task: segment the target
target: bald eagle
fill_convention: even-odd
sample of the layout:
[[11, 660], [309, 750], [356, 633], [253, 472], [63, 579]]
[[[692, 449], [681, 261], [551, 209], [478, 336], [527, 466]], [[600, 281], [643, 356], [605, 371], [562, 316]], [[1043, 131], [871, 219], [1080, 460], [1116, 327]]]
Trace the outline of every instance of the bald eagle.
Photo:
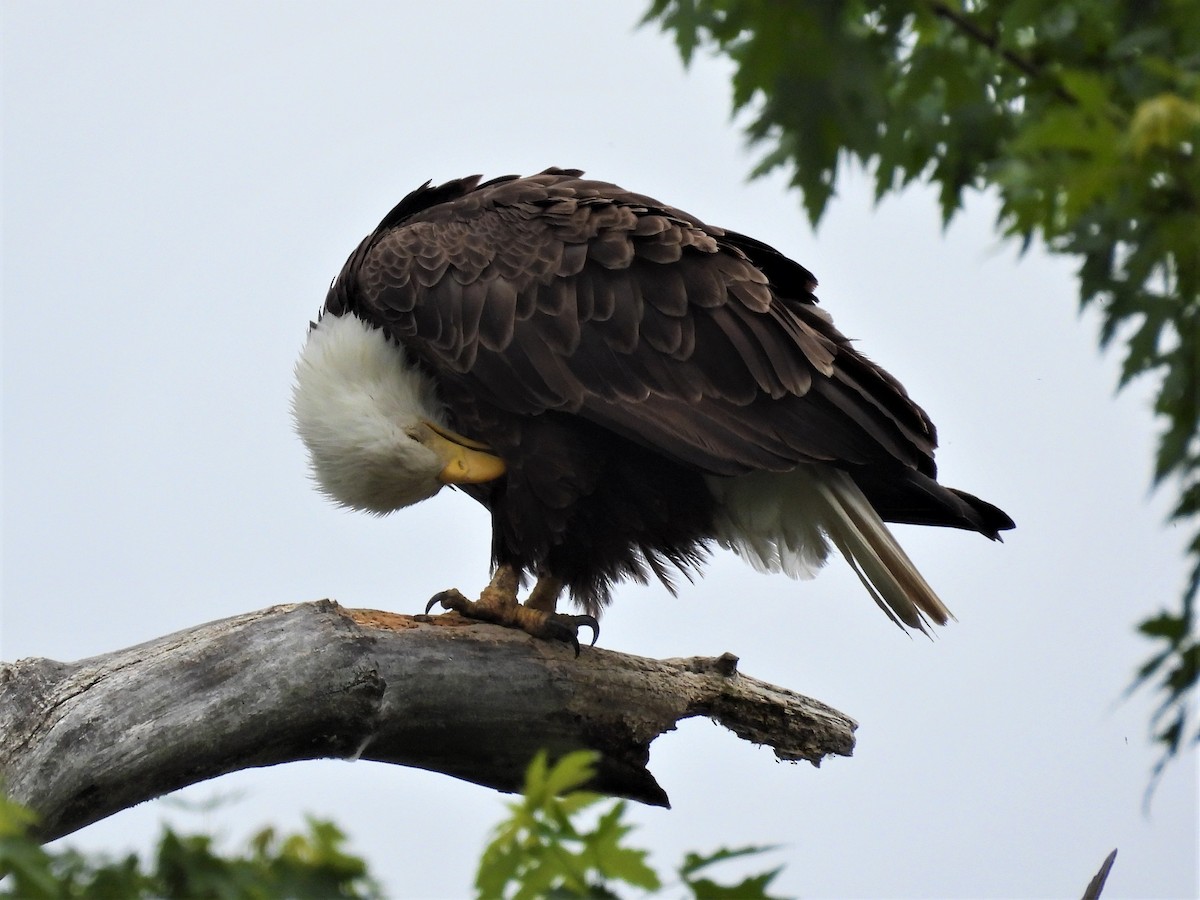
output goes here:
[[[673, 569], [691, 577], [714, 543], [737, 553], [759, 570], [810, 575], [837, 547], [877, 604], [903, 629], [945, 623], [952, 616], [883, 523], [953, 526], [994, 538], [1014, 524], [1000, 508], [936, 482], [934, 425], [897, 380], [856, 350], [817, 304], [813, 274], [768, 245], [574, 170], [553, 168], [531, 177], [465, 178], [414, 190], [359, 244], [333, 283], [297, 365], [292, 411], [320, 489], [344, 506], [384, 514], [431, 497], [450, 483], [480, 502], [491, 513], [494, 577], [477, 602], [452, 589], [429, 601], [474, 617], [577, 644], [577, 629], [595, 624], [617, 581], [656, 576], [669, 586]], [[585, 613], [571, 617], [555, 610], [564, 588]], [[517, 602], [519, 586], [530, 576], [537, 580], [524, 605]]]

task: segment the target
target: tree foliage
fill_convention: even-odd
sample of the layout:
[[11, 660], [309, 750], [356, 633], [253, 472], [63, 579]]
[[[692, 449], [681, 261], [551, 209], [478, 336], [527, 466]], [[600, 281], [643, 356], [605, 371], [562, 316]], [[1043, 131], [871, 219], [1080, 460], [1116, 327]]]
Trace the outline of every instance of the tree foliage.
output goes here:
[[[119, 859], [85, 855], [71, 849], [48, 851], [34, 837], [35, 814], [0, 793], [0, 896], [30, 900], [65, 900], [69, 898], [212, 898], [216, 900], [322, 900], [383, 897], [380, 886], [369, 876], [365, 862], [344, 849], [345, 835], [330, 822], [309, 818], [307, 832], [280, 836], [270, 827], [253, 836], [242, 853], [219, 853], [209, 835], [182, 835], [165, 827], [152, 859], [144, 862], [133, 853]], [[639, 896], [678, 895], [677, 887], [696, 900], [773, 900], [767, 890], [780, 869], [749, 875], [731, 884], [712, 879], [712, 867], [764, 853], [772, 847], [722, 848], [711, 854], [688, 853], [668, 885], [648, 863], [648, 851], [629, 846], [627, 838], [633, 827], [623, 821], [627, 805], [581, 789], [595, 774], [596, 753], [580, 750], [549, 765], [545, 752], [538, 754], [528, 767], [523, 798], [509, 804], [510, 815], [498, 825], [481, 858], [475, 882], [477, 896], [486, 900], [550, 898], [618, 898], [617, 885], [638, 889]]]
[[616, 886], [623, 883], [646, 896], [662, 895], [677, 885], [697, 900], [772, 900], [767, 889], [781, 869], [750, 875], [731, 885], [711, 880], [709, 869], [724, 861], [759, 855], [772, 847], [723, 848], [706, 855], [689, 853], [676, 871], [677, 882], [665, 886], [661, 876], [647, 863], [648, 851], [629, 847], [625, 840], [633, 827], [624, 823], [625, 802], [607, 802], [605, 810], [592, 817], [591, 828], [584, 828], [585, 813], [606, 798], [581, 789], [593, 776], [597, 754], [585, 750], [565, 755], [551, 767], [544, 752], [536, 756], [528, 769], [522, 799], [509, 804], [510, 816], [497, 827], [481, 859], [475, 882], [478, 897], [529, 900], [537, 898], [618, 898]]
[[118, 900], [137, 898], [208, 898], [215, 900], [270, 900], [286, 897], [301, 900], [330, 900], [334, 898], [381, 898], [379, 886], [368, 876], [365, 861], [344, 850], [345, 835], [330, 822], [309, 818], [307, 832], [280, 836], [270, 827], [255, 834], [241, 853], [219, 853], [210, 835], [183, 835], [165, 827], [151, 860], [143, 861], [131, 853], [118, 859], [86, 855], [71, 849], [52, 851], [43, 848], [30, 833], [37, 816], [0, 793], [0, 896], [28, 900], [64, 900], [68, 898], [112, 898]]
[[766, 150], [752, 173], [786, 169], [814, 226], [821, 219], [844, 163], [856, 159], [873, 173], [877, 199], [920, 179], [938, 186], [943, 221], [952, 219], [968, 189], [991, 189], [1000, 200], [998, 228], [1026, 248], [1037, 238], [1051, 251], [1079, 259], [1080, 303], [1100, 312], [1100, 345], [1125, 344], [1120, 386], [1138, 377], [1157, 378], [1159, 431], [1153, 483], [1171, 482], [1179, 491], [1171, 519], [1196, 530], [1189, 548], [1191, 569], [1177, 610], [1163, 610], [1139, 624], [1139, 631], [1158, 644], [1132, 686], [1154, 683], [1163, 697], [1151, 727], [1165, 751], [1157, 770], [1188, 740], [1200, 740], [1200, 731], [1190, 712], [1200, 660], [1194, 606], [1200, 587], [1200, 5], [1193, 0], [1006, 0], [848, 0], [842, 4], [811, 0], [654, 0], [646, 18], [672, 33], [685, 62], [702, 48], [726, 55], [734, 62], [733, 101], [752, 144]]

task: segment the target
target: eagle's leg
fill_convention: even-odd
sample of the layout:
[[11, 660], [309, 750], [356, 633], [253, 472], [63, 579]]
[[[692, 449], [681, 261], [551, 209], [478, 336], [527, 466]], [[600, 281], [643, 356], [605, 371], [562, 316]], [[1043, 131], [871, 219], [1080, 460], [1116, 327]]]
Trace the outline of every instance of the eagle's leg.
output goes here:
[[517, 594], [520, 583], [520, 578], [517, 572], [511, 565], [500, 564], [489, 583], [482, 591], [478, 602], [479, 606], [495, 613], [502, 617], [510, 610], [518, 605]]
[[519, 606], [516, 596], [519, 585], [519, 575], [511, 565], [501, 564], [497, 569], [488, 585], [483, 590], [478, 601], [471, 601], [455, 588], [437, 593], [427, 604], [426, 615], [436, 605], [440, 604], [443, 608], [455, 611], [466, 617], [507, 625], [511, 624], [514, 615], [513, 610]]
[[553, 615], [556, 611], [557, 602], [563, 588], [563, 580], [551, 575], [540, 575], [524, 604], [530, 608], [543, 611]]
[[516, 597], [520, 576], [510, 565], [500, 565], [488, 586], [482, 591], [479, 601], [470, 601], [459, 591], [452, 589], [436, 594], [426, 606], [426, 614], [436, 605], [457, 612], [465, 617], [519, 629], [535, 637], [571, 643], [577, 657], [580, 650], [577, 632], [580, 627], [587, 626], [593, 630], [592, 645], [598, 636], [598, 621], [592, 616], [573, 616], [554, 612], [562, 581], [549, 575], [540, 578], [525, 605], [518, 603]]

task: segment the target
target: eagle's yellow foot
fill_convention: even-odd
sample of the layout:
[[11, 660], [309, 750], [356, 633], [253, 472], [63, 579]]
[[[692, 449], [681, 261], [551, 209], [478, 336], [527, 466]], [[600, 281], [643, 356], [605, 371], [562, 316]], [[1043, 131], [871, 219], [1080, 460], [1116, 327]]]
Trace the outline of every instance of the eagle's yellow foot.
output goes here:
[[530, 604], [523, 605], [516, 601], [518, 578], [512, 567], [501, 566], [478, 601], [471, 601], [456, 589], [440, 592], [429, 601], [425, 611], [427, 615], [436, 604], [466, 617], [518, 629], [540, 639], [563, 641], [572, 645], [577, 657], [581, 651], [577, 633], [579, 628], [588, 626], [592, 631], [592, 646], [597, 641], [599, 630], [598, 621], [591, 615], [567, 615], [554, 612], [554, 605], [548, 595], [552, 593], [557, 594], [561, 584], [556, 581], [544, 584], [541, 580], [530, 595]]

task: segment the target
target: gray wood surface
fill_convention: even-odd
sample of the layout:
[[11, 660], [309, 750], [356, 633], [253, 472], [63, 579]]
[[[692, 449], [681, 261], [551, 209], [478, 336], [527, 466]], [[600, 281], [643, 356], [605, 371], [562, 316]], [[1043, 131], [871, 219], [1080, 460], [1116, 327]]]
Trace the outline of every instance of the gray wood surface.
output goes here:
[[772, 747], [779, 759], [819, 762], [827, 755], [851, 755], [856, 724], [845, 715], [815, 700], [740, 674], [735, 656], [655, 660], [589, 647], [576, 659], [570, 648], [450, 614], [430, 617], [343, 608], [329, 601], [278, 606], [198, 626], [129, 648], [72, 663], [35, 658], [0, 665], [0, 775], [10, 796], [39, 812], [45, 839], [61, 836], [134, 804], [227, 772], [311, 758], [363, 758], [432, 770], [504, 791], [519, 790], [527, 764], [539, 748], [555, 754], [586, 747], [601, 753], [594, 790], [665, 806], [668, 798], [646, 767], [651, 741], [685, 717], [706, 715], [747, 741]]

